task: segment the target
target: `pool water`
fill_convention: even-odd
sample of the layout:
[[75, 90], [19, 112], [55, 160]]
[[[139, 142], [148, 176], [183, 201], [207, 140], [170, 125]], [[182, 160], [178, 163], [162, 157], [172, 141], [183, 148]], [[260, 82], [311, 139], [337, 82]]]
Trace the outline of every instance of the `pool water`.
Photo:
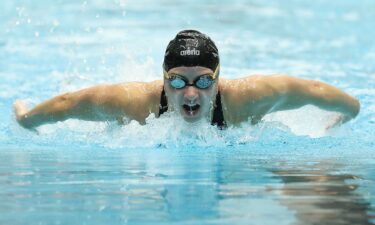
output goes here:
[[[98, 0], [86, 1], [59, 0], [55, 1], [38, 0], [34, 1], [0, 1], [0, 224], [375, 224], [375, 127], [375, 44], [374, 40], [375, 2], [371, 0], [323, 1], [262, 1], [258, 0], [212, 1], [149, 1]], [[251, 74], [271, 74], [280, 73], [327, 82], [340, 88], [359, 99], [361, 103], [361, 111], [356, 119], [338, 128], [329, 131], [325, 130], [338, 114], [307, 106], [300, 109], [268, 115], [261, 124], [254, 126], [247, 124], [222, 131], [202, 124], [188, 125], [172, 113], [156, 120], [152, 114], [144, 127], [133, 121], [124, 126], [105, 122], [89, 122], [74, 120], [39, 127], [36, 132], [25, 130], [16, 123], [12, 110], [12, 103], [17, 99], [25, 99], [31, 106], [60, 93], [99, 84], [138, 80], [149, 81], [161, 78], [161, 65], [166, 45], [178, 31], [191, 28], [198, 29], [211, 36], [218, 46], [221, 56], [221, 76], [231, 79]]]

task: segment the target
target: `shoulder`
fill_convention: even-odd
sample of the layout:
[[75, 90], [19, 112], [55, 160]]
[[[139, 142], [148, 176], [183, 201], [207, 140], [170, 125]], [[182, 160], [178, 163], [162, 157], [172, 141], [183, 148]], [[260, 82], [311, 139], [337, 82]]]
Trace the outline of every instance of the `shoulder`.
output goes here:
[[270, 85], [275, 82], [284, 82], [294, 78], [293, 77], [283, 74], [273, 74], [271, 75], [251, 75], [235, 79], [224, 79], [220, 78], [220, 84], [224, 89], [231, 88], [245, 87], [248, 88], [258, 88], [263, 86], [257, 86], [259, 85]]
[[219, 84], [220, 91], [225, 95], [230, 96], [239, 96], [244, 95], [248, 96], [257, 97], [257, 96], [261, 97], [265, 95], [271, 95], [276, 92], [282, 92], [286, 91], [291, 88], [293, 84], [302, 79], [300, 79], [290, 76], [282, 74], [276, 74], [272, 75], [255, 75], [247, 76], [242, 78], [229, 80], [225, 79], [221, 80]]
[[249, 117], [255, 120], [263, 115], [265, 110], [270, 106], [279, 95], [278, 84], [285, 83], [286, 75], [272, 75], [268, 76], [260, 75], [254, 75], [232, 80], [223, 79], [219, 81], [219, 86], [220, 94], [221, 94], [224, 111], [224, 115], [227, 120], [233, 123], [238, 123], [247, 120]]
[[238, 98], [249, 97], [253, 97], [253, 98], [267, 90], [270, 84], [270, 76], [256, 75], [247, 76], [242, 78], [236, 79], [221, 79], [219, 83], [219, 87], [221, 94], [224, 98], [228, 98], [230, 100], [234, 101]]
[[127, 82], [114, 85], [111, 87], [118, 91], [124, 93], [134, 95], [136, 95], [140, 97], [152, 97], [156, 95], [156, 96], [161, 94], [163, 87], [163, 83], [160, 79], [155, 81], [149, 82]]
[[159, 102], [160, 98], [163, 87], [163, 83], [160, 79], [156, 81], [148, 82], [127, 82], [113, 85], [109, 85], [105, 87], [107, 95], [111, 98], [118, 100], [120, 102], [125, 101], [129, 103], [132, 102], [137, 103], [148, 102], [146, 103]]
[[94, 100], [96, 105], [104, 107], [109, 109], [122, 112], [122, 114], [127, 115], [128, 117], [144, 123], [145, 118], [151, 113], [157, 114], [159, 111], [159, 107], [160, 99], [163, 87], [163, 81], [153, 81], [151, 82], [129, 82], [117, 84], [107, 85], [102, 85], [95, 87], [93, 91], [97, 92], [94, 96]]
[[162, 91], [163, 85], [162, 81], [158, 80], [159, 81], [145, 82], [129, 82], [114, 84], [108, 84], [98, 85], [93, 87], [87, 88], [77, 92], [76, 95], [80, 97], [91, 101], [97, 104], [125, 105], [135, 103], [151, 103], [157, 99], [159, 99]]

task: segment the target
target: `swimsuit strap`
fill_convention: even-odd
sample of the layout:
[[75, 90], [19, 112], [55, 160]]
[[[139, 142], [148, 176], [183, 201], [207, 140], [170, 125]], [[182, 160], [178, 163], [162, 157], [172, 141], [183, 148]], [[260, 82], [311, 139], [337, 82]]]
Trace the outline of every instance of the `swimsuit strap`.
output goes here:
[[[223, 114], [222, 107], [220, 91], [217, 94], [215, 103], [214, 108], [213, 117], [211, 123], [212, 125], [217, 126], [221, 129], [225, 128], [227, 126], [226, 125]], [[166, 112], [167, 112], [168, 108], [167, 98], [165, 94], [164, 87], [161, 94], [161, 96], [159, 108], [159, 116]]]
[[165, 94], [164, 87], [161, 94], [161, 97], [159, 107], [159, 116], [166, 112], [167, 112], [168, 108], [167, 98]]
[[214, 109], [213, 116], [211, 124], [215, 126], [217, 126], [221, 129], [223, 129], [226, 125], [223, 114], [221, 98], [220, 91], [217, 94]]

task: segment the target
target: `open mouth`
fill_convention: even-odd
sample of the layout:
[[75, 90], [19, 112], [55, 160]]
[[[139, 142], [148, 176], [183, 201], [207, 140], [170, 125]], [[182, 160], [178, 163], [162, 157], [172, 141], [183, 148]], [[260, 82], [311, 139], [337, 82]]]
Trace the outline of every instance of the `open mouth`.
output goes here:
[[187, 114], [192, 116], [195, 115], [198, 111], [200, 107], [200, 105], [199, 104], [191, 105], [184, 104], [183, 107], [185, 111]]

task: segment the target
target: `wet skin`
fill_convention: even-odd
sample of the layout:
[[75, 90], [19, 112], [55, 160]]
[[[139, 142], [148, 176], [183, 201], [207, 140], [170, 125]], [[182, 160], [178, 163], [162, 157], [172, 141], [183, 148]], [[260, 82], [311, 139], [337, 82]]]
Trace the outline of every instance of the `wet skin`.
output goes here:
[[[171, 86], [169, 80], [164, 79], [164, 88], [166, 95], [168, 99], [169, 106], [174, 110], [178, 111], [185, 121], [190, 122], [195, 122], [200, 120], [204, 118], [210, 121], [212, 113], [213, 105], [218, 89], [218, 79], [209, 88], [205, 89], [200, 89], [194, 86], [187, 86], [181, 89], [176, 89]], [[189, 82], [191, 85], [195, 79], [203, 75], [207, 74], [212, 75], [213, 71], [210, 69], [202, 67], [178, 67], [172, 69], [167, 73], [170, 75], [179, 75], [185, 77]]]
[[[188, 86], [182, 89], [173, 89], [167, 79], [150, 82], [132, 82], [108, 85], [101, 85], [57, 96], [44, 102], [29, 110], [24, 102], [19, 100], [14, 103], [14, 109], [16, 118], [20, 125], [26, 128], [33, 128], [43, 124], [61, 121], [71, 118], [94, 121], [111, 121], [116, 120], [120, 122], [125, 118], [129, 120], [135, 120], [145, 125], [145, 119], [152, 113], [158, 116], [159, 112], [161, 94], [164, 87], [168, 100], [169, 110], [177, 111], [186, 122], [194, 122], [204, 119], [211, 121], [213, 104], [219, 89], [220, 91], [224, 118], [228, 126], [235, 125], [245, 122], [258, 123], [266, 113], [299, 108], [307, 104], [311, 104], [325, 110], [339, 112], [340, 116], [328, 126], [329, 128], [352, 119], [359, 113], [360, 105], [358, 100], [339, 89], [323, 82], [302, 79], [285, 75], [264, 76], [260, 75], [254, 75], [232, 80], [218, 78], [210, 88], [202, 90], [192, 86]], [[203, 67], [176, 67], [167, 72], [182, 75], [191, 83], [198, 77], [204, 74], [212, 74], [213, 70]]]

